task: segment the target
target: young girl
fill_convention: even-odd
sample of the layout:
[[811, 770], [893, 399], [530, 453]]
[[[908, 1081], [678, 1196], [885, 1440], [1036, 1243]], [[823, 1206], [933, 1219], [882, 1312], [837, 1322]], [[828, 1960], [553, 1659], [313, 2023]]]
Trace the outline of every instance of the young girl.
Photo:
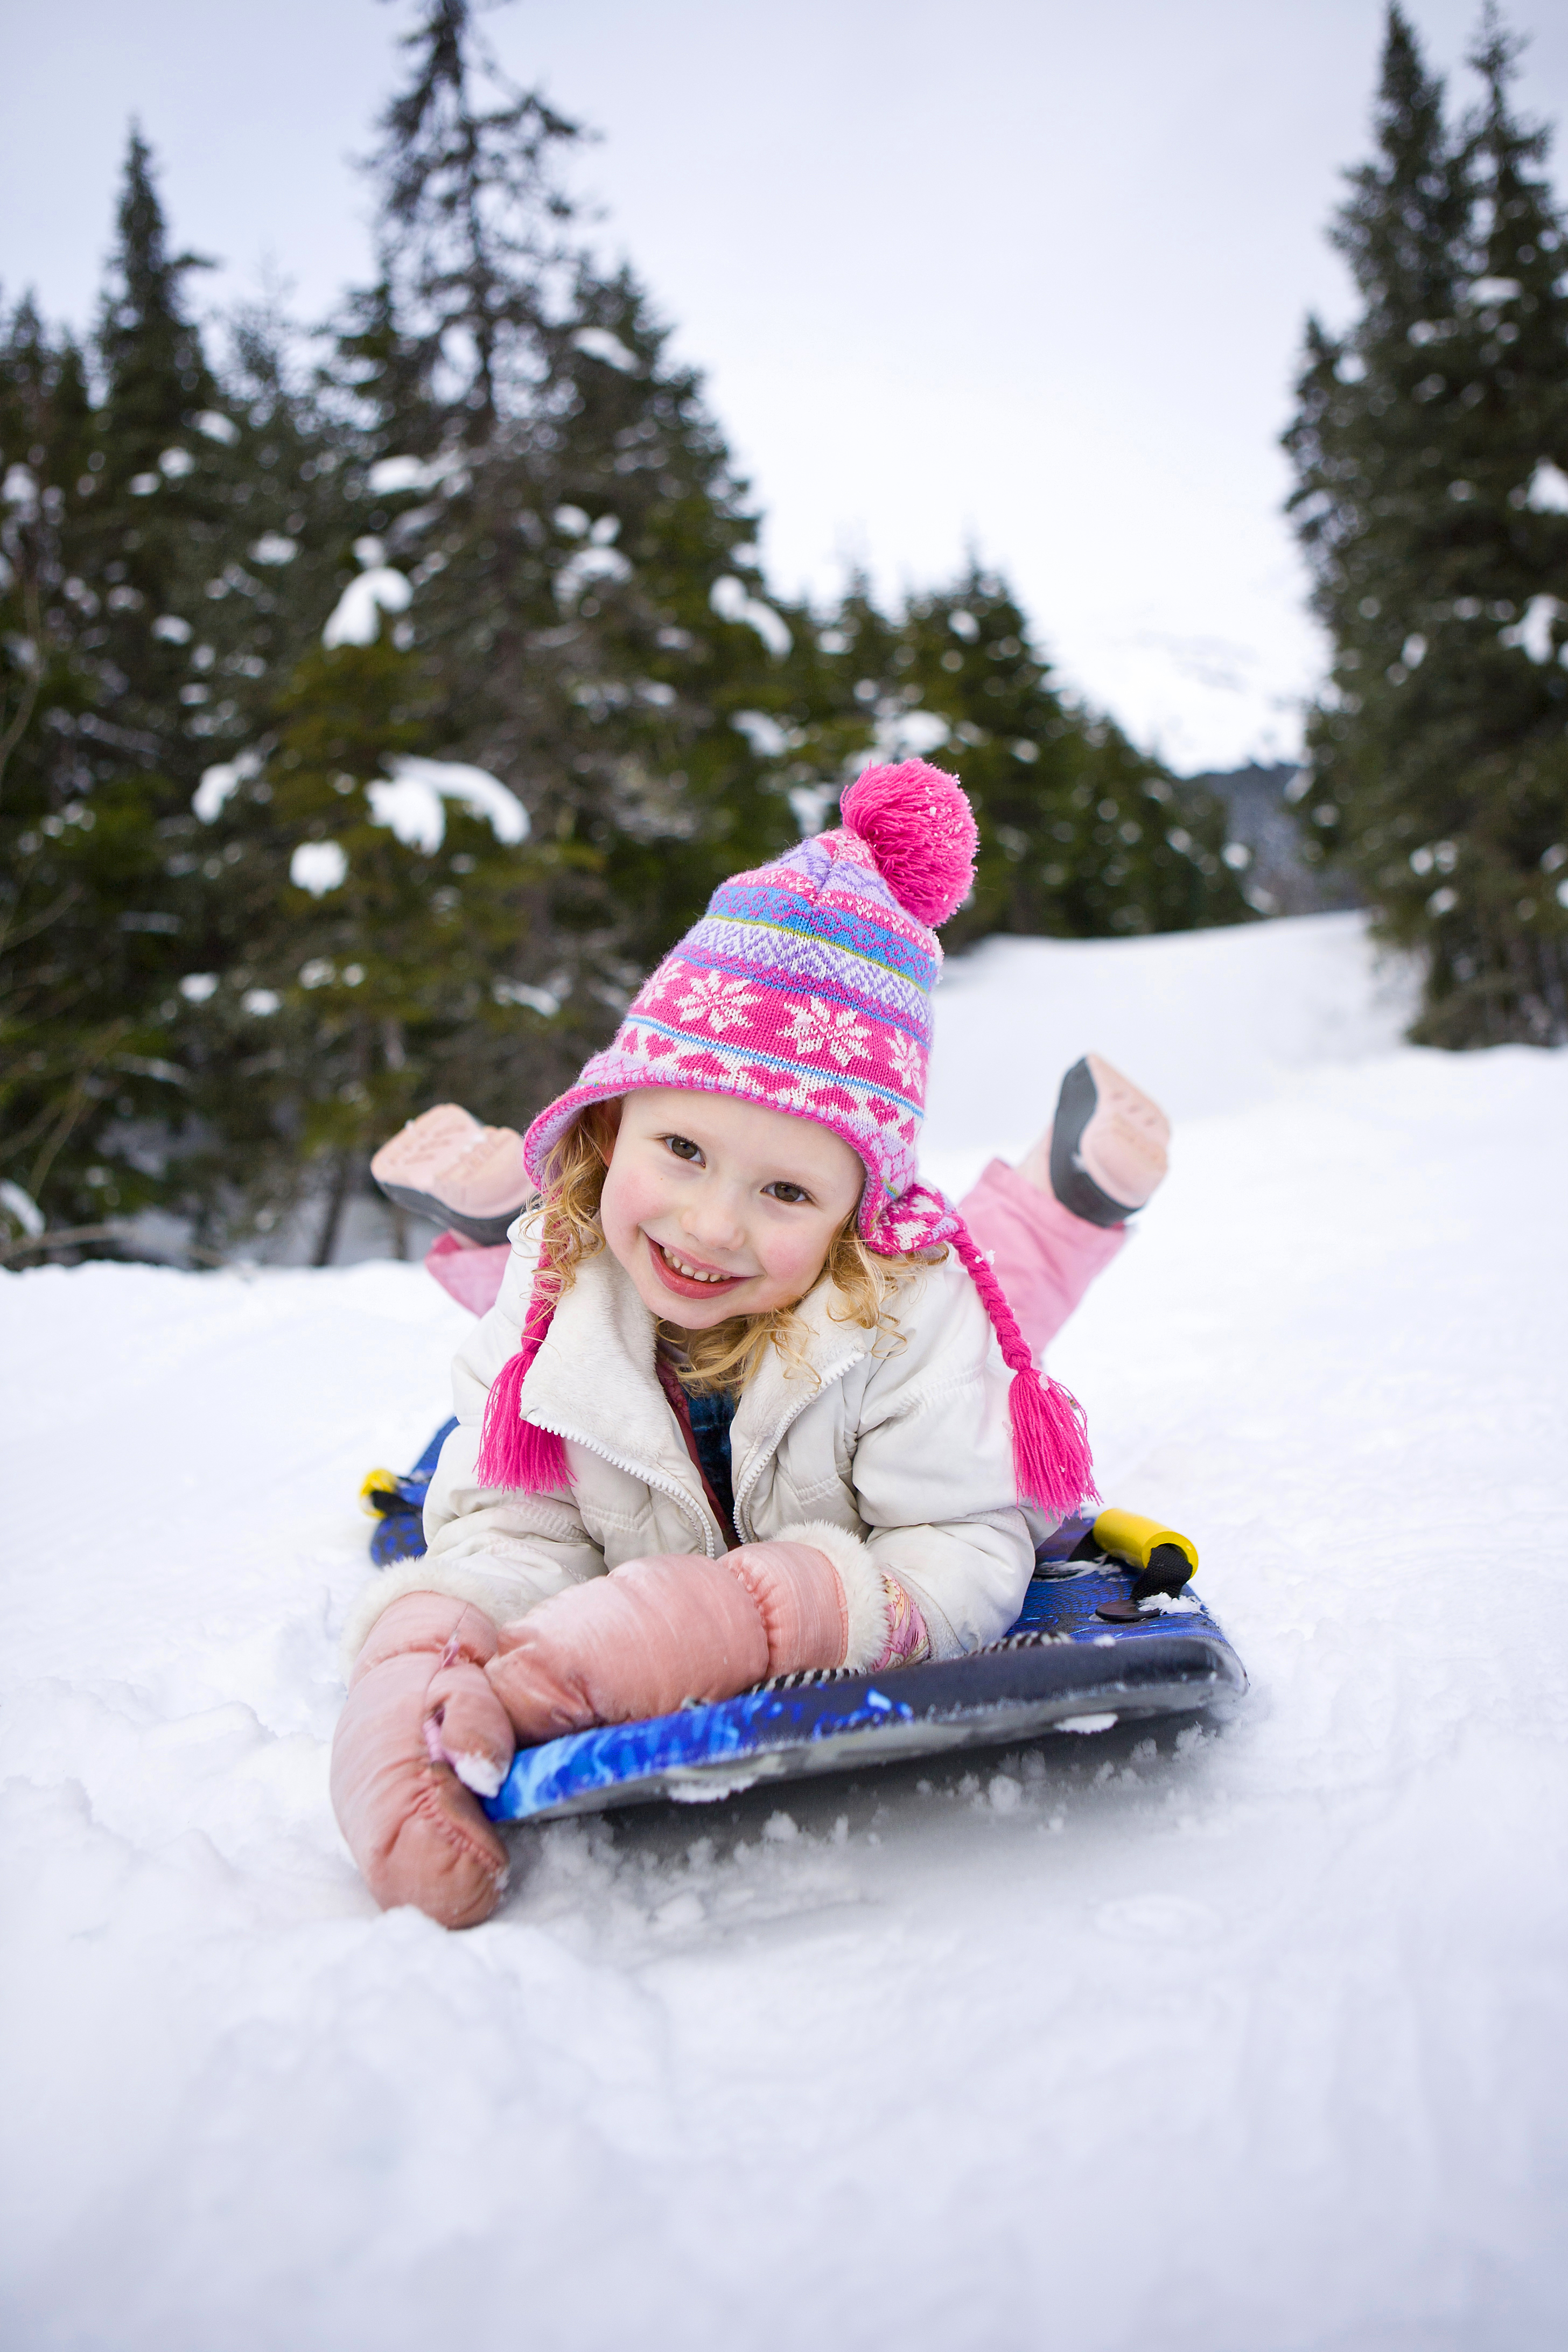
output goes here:
[[[879, 1671], [966, 1652], [1001, 1635], [1018, 1615], [1039, 1540], [1093, 1488], [1080, 1411], [1032, 1359], [1125, 1237], [1122, 1223], [1163, 1173], [1164, 1121], [1153, 1106], [1099, 1061], [1069, 1072], [1052, 1136], [1016, 1171], [995, 1161], [960, 1213], [917, 1181], [916, 1158], [940, 950], [931, 932], [968, 891], [976, 834], [956, 781], [912, 761], [865, 773], [843, 797], [843, 826], [720, 888], [703, 919], [644, 984], [614, 1041], [527, 1132], [522, 1155], [540, 1202], [515, 1227], [500, 1294], [454, 1366], [456, 1414], [426, 1506], [426, 1554], [376, 1580], [352, 1616], [350, 1692], [332, 1751], [332, 1800], [350, 1849], [383, 1906], [409, 1902], [454, 1927], [486, 1918], [506, 1879], [506, 1850], [478, 1803], [504, 1780], [517, 1744], [729, 1696], [776, 1675], [842, 1665]], [[443, 1109], [377, 1157], [411, 1197], [453, 1114]]]

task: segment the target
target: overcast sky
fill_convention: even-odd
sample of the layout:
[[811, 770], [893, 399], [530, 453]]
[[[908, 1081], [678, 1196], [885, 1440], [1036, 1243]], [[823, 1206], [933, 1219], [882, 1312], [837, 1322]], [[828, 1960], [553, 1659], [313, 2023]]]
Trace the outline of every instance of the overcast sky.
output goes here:
[[[849, 561], [865, 561], [887, 591], [950, 577], [971, 546], [1009, 572], [1063, 677], [1184, 771], [1292, 752], [1320, 658], [1280, 503], [1288, 483], [1278, 446], [1305, 311], [1344, 314], [1346, 286], [1321, 237], [1343, 166], [1363, 157], [1384, 11], [1373, 0], [520, 0], [484, 20], [509, 68], [604, 134], [577, 167], [577, 184], [606, 208], [600, 235], [635, 264], [694, 362], [767, 517], [763, 553], [781, 589], [831, 591]], [[399, 71], [395, 36], [415, 17], [410, 0], [57, 0], [47, 8], [5, 0], [0, 95], [0, 284], [81, 325], [91, 320], [130, 117], [154, 146], [174, 236], [225, 263], [200, 289], [214, 302], [280, 277], [302, 314], [321, 317], [366, 263], [366, 187], [351, 165]], [[1568, 94], [1568, 12], [1558, 0], [1513, 0], [1509, 21], [1532, 37], [1521, 89], [1526, 109], [1560, 123]], [[1414, 0], [1428, 54], [1469, 95], [1461, 62], [1479, 10], [1468, 0]]]

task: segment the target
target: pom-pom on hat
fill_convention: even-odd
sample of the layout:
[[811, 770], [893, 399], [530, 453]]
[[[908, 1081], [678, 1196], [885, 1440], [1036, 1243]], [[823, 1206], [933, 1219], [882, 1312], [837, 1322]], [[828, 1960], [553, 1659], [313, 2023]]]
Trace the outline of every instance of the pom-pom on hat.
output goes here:
[[[995, 1276], [948, 1202], [918, 1181], [917, 1156], [931, 1038], [931, 995], [943, 961], [932, 929], [957, 910], [973, 881], [977, 833], [968, 801], [955, 777], [917, 760], [867, 770], [841, 797], [841, 827], [805, 841], [768, 866], [732, 877], [716, 891], [704, 915], [642, 986], [610, 1045], [586, 1064], [576, 1084], [535, 1119], [523, 1142], [528, 1172], [543, 1186], [552, 1147], [584, 1108], [650, 1087], [726, 1094], [825, 1124], [857, 1151], [868, 1172], [857, 1223], [868, 1248], [889, 1256], [951, 1243], [976, 1286], [1014, 1377], [1010, 1399], [1018, 1498], [1061, 1517], [1094, 1492], [1080, 1410], [1064, 1389], [1039, 1375]], [[542, 1268], [520, 1349], [491, 1383], [478, 1473], [481, 1484], [540, 1491], [564, 1486], [568, 1471], [561, 1440], [527, 1422], [523, 1384], [552, 1319], [551, 1288]]]

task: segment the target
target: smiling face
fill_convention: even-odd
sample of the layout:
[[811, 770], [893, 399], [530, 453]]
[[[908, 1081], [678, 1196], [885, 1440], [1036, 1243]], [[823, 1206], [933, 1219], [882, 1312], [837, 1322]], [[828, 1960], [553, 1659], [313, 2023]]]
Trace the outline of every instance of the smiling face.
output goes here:
[[692, 1331], [795, 1304], [818, 1279], [835, 1235], [858, 1202], [867, 1173], [858, 1155], [831, 1130], [812, 1121], [716, 1094], [676, 1089], [637, 1089], [622, 1099], [600, 1205], [606, 1244], [656, 1318]]

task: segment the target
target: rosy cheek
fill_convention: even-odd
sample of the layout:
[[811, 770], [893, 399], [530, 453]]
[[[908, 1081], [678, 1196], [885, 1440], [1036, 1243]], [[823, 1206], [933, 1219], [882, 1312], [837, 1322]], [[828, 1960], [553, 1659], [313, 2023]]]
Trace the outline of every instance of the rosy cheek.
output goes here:
[[614, 1165], [606, 1178], [602, 1202], [602, 1215], [606, 1235], [612, 1246], [630, 1244], [639, 1225], [660, 1213], [662, 1193], [656, 1176], [643, 1170], [616, 1169]]
[[788, 1232], [776, 1235], [766, 1253], [765, 1263], [770, 1277], [799, 1296], [812, 1286], [826, 1261], [827, 1241], [814, 1234]]

